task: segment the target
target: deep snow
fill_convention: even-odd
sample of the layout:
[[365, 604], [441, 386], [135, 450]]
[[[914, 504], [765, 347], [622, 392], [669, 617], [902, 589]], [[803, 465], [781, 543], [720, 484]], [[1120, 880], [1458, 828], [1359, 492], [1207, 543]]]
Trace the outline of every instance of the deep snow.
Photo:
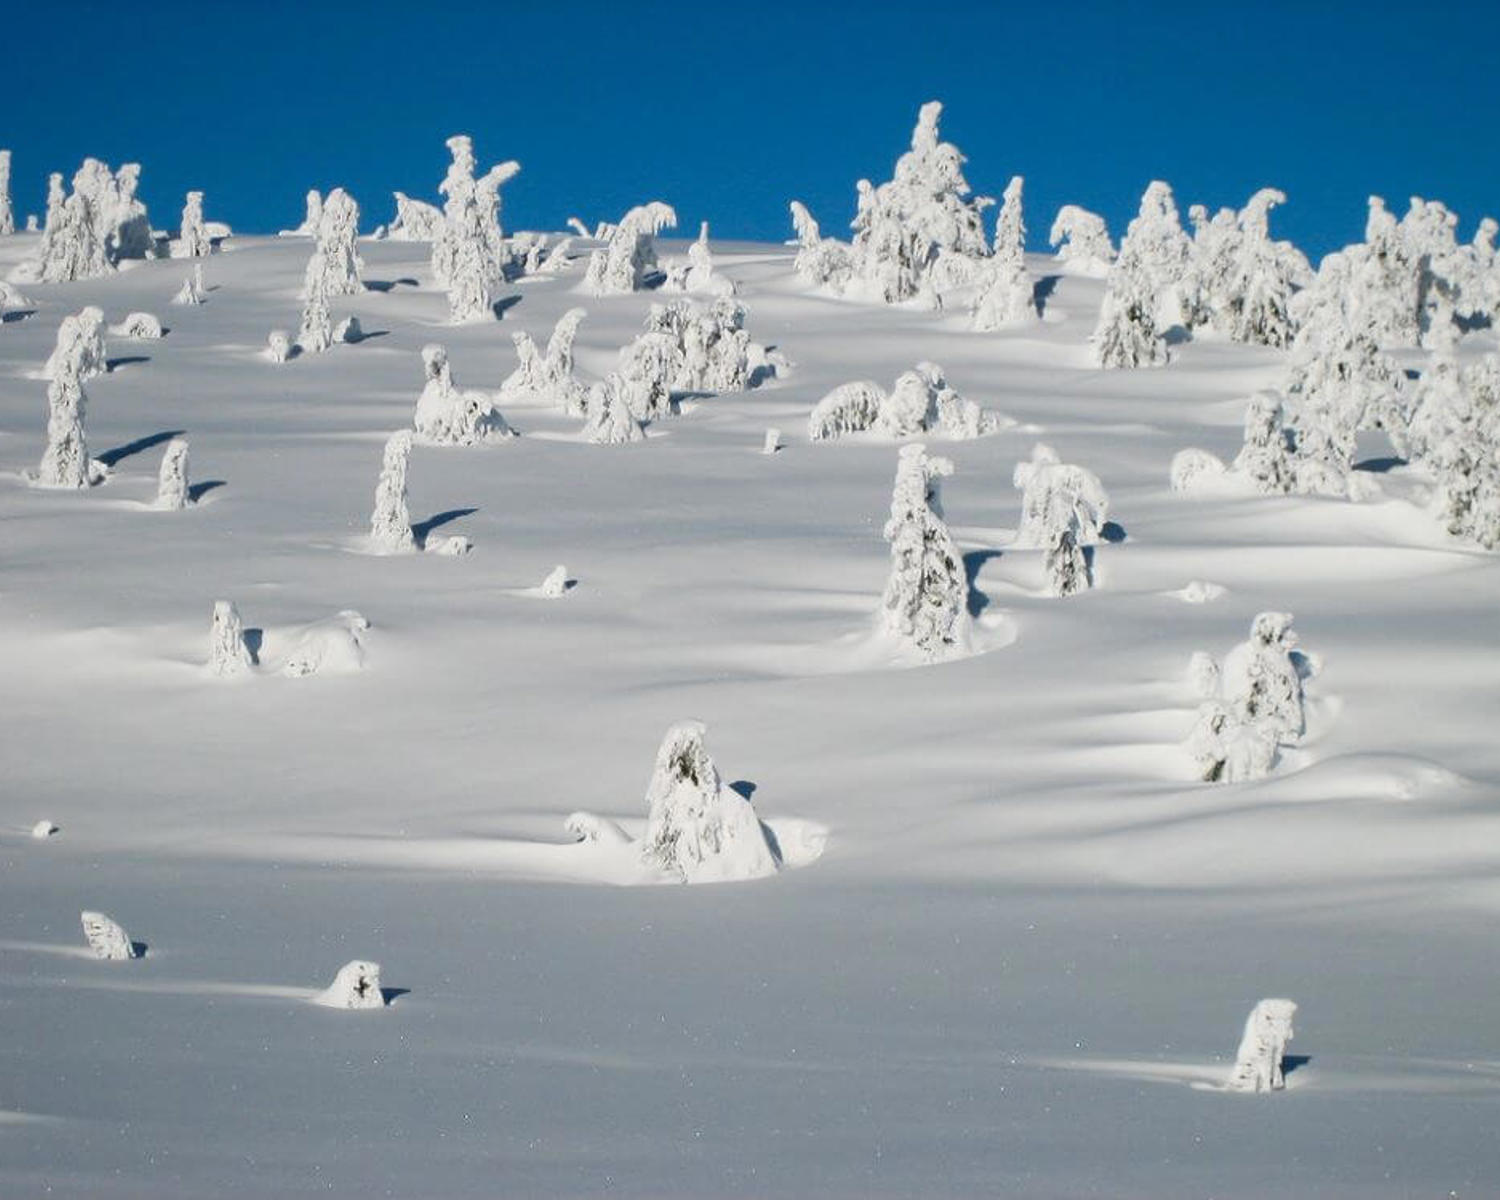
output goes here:
[[[495, 390], [516, 365], [511, 331], [544, 341], [561, 313], [580, 303], [579, 376], [601, 378], [654, 296], [583, 297], [581, 269], [512, 287], [501, 322], [452, 328], [420, 243], [361, 242], [371, 292], [333, 302], [334, 321], [357, 314], [367, 340], [275, 365], [263, 354], [268, 331], [295, 327], [308, 238], [237, 238], [204, 262], [206, 304], [172, 306], [185, 264], [150, 261], [100, 281], [25, 287], [35, 314], [0, 326], [0, 1003], [0, 1195], [285, 1196], [344, 1190], [406, 1196], [1326, 1196], [1483, 1195], [1500, 1186], [1495, 908], [1500, 908], [1495, 557], [1451, 541], [1410, 501], [1420, 488], [1404, 469], [1370, 474], [1371, 502], [1170, 491], [1168, 464], [1187, 445], [1233, 457], [1246, 397], [1275, 378], [1282, 353], [1205, 340], [1162, 369], [1102, 372], [1087, 365], [1102, 283], [1065, 275], [1047, 295], [1045, 322], [1013, 332], [971, 333], [966, 316], [874, 307], [809, 294], [784, 247], [715, 243], [714, 267], [737, 282], [751, 335], [795, 364], [788, 376], [749, 393], [690, 401], [636, 445], [586, 445], [575, 417], [500, 403], [520, 438], [480, 447], [415, 446], [407, 484], [416, 532], [471, 537], [469, 556], [365, 554], [371, 494], [386, 437], [412, 422], [426, 343], [445, 344], [462, 387]], [[958, 467], [944, 485], [945, 515], [972, 572], [976, 656], [920, 667], [876, 636], [895, 445], [861, 435], [814, 445], [803, 433], [812, 404], [849, 378], [888, 379], [927, 359], [965, 396], [1019, 423], [978, 441], [929, 443]], [[711, 724], [714, 757], [774, 832], [791, 869], [749, 884], [618, 888], [643, 874], [616, 846], [573, 843], [563, 821], [582, 808], [641, 832], [652, 756], [663, 728], [691, 715]], [[1192, 783], [1193, 651], [1232, 646], [1265, 610], [1289, 612], [1323, 669], [1307, 683], [1308, 734], [1268, 780], [1230, 787]], [[43, 448], [46, 385], [38, 377], [61, 319], [87, 304], [160, 317], [164, 340], [108, 339], [114, 370], [87, 383], [89, 448], [114, 468], [107, 484], [76, 495], [26, 486]], [[1062, 601], [1044, 595], [1040, 551], [1006, 549], [1021, 509], [1010, 475], [1039, 439], [1102, 479], [1117, 528], [1094, 551], [1095, 588]], [[1217, 1093], [1251, 1005], [1267, 995], [1299, 1004], [1287, 1091], [1266, 1097]], [[364, 615], [359, 658], [299, 679], [275, 671], [308, 631], [347, 609]], [[238, 605], [262, 665], [248, 678], [207, 678], [209, 616], [218, 598]], [[351, 1015], [307, 1003], [348, 959], [378, 960], [390, 1007]], [[148, 948], [137, 961], [96, 961], [78, 933], [81, 909], [106, 911]], [[160, 455], [179, 432], [191, 439], [194, 506], [154, 509]], [[535, 585], [561, 560], [578, 585], [550, 600]], [[36, 243], [23, 235], [0, 240], [0, 275]], [[761, 454], [768, 425], [785, 431], [779, 453]]]

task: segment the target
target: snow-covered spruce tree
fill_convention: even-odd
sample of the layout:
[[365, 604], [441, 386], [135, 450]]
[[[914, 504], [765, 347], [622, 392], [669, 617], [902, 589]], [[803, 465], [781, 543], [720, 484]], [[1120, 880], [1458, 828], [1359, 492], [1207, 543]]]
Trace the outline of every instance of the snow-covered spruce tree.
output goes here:
[[124, 163], [111, 180], [106, 166], [102, 174], [102, 181], [112, 181], [112, 186], [101, 186], [106, 252], [111, 266], [117, 266], [122, 260], [150, 258], [155, 250], [155, 240], [145, 206], [137, 197], [141, 167], [136, 163]]
[[47, 444], [34, 481], [40, 486], [81, 489], [99, 481], [100, 475], [88, 454], [84, 425], [87, 399], [73, 360], [69, 359], [61, 365], [47, 387], [48, 409]]
[[884, 437], [899, 438], [926, 433], [959, 440], [984, 436], [1012, 422], [961, 396], [947, 381], [940, 365], [925, 361], [898, 378], [890, 394], [871, 381], [858, 381], [838, 386], [820, 400], [809, 415], [809, 440], [831, 440], [849, 433], [871, 431]]
[[470, 137], [457, 134], [446, 141], [453, 159], [439, 191], [445, 196], [442, 227], [433, 241], [431, 263], [435, 278], [449, 293], [450, 320], [457, 323], [492, 319], [495, 292], [504, 275], [503, 235], [499, 225], [499, 187], [521, 169], [514, 160], [495, 166], [481, 179], [475, 179], [476, 162]]
[[1213, 320], [1236, 341], [1280, 348], [1289, 345], [1295, 332], [1290, 302], [1297, 288], [1310, 282], [1311, 274], [1305, 259], [1287, 242], [1272, 242], [1269, 233], [1269, 209], [1285, 202], [1285, 193], [1268, 187], [1255, 193], [1236, 217], [1238, 238], [1234, 239], [1226, 277], [1211, 281], [1215, 288]]
[[1419, 337], [1418, 313], [1421, 291], [1421, 265], [1412, 255], [1399, 223], [1379, 196], [1370, 196], [1364, 246], [1355, 254], [1356, 268], [1352, 281], [1355, 298], [1353, 304], [1361, 313], [1361, 330], [1381, 345], [1414, 345]]
[[891, 546], [891, 569], [881, 605], [884, 628], [916, 649], [929, 661], [964, 653], [969, 645], [971, 619], [968, 610], [968, 582], [963, 562], [944, 521], [940, 497], [940, 479], [954, 471], [950, 459], [928, 456], [925, 445], [911, 444], [901, 449], [891, 504], [891, 515], [883, 531]]
[[713, 270], [713, 262], [708, 240], [709, 226], [708, 221], [702, 221], [699, 236], [689, 248], [687, 254], [688, 267], [683, 287], [687, 292], [717, 295], [732, 295], [736, 288], [731, 280]]
[[304, 284], [304, 297], [298, 332], [295, 340], [298, 350], [303, 353], [322, 353], [333, 345], [333, 326], [325, 285], [324, 261], [316, 250], [307, 267]]
[[16, 228], [10, 192], [10, 183], [12, 152], [8, 149], [0, 149], [0, 236], [13, 234]]
[[1404, 392], [1405, 374], [1393, 360], [1379, 351], [1372, 339], [1358, 334], [1297, 359], [1289, 371], [1286, 393], [1293, 435], [1294, 490], [1301, 493], [1348, 496], [1357, 435], [1362, 430], [1384, 429], [1398, 447], [1403, 446], [1408, 416]]
[[1263, 391], [1251, 396], [1245, 414], [1243, 445], [1232, 465], [1232, 470], [1246, 476], [1260, 491], [1273, 494], [1291, 492], [1296, 484], [1296, 470], [1294, 466], [1282, 399], [1277, 392]]
[[1034, 320], [1037, 316], [1033, 284], [1024, 263], [1025, 233], [1022, 204], [1023, 177], [1015, 175], [1007, 186], [997, 223], [992, 256], [979, 272], [979, 287], [972, 313], [972, 328], [982, 331], [992, 331], [1012, 324]]
[[1049, 233], [1049, 245], [1056, 249], [1056, 259], [1083, 274], [1099, 277], [1106, 275], [1115, 257], [1115, 250], [1104, 219], [1099, 215], [1074, 205], [1064, 205], [1059, 210]]
[[203, 214], [203, 191], [189, 191], [186, 195], [186, 202], [182, 213], [178, 238], [172, 248], [172, 257], [193, 258], [207, 256], [211, 250], [211, 243], [205, 226]]
[[159, 471], [158, 490], [155, 508], [167, 510], [182, 510], [189, 506], [191, 494], [188, 481], [189, 463], [189, 444], [184, 438], [172, 438], [165, 450]]
[[1237, 1053], [1235, 1065], [1226, 1086], [1229, 1091], [1258, 1093], [1285, 1089], [1283, 1060], [1287, 1044], [1294, 1039], [1293, 1021], [1298, 1006], [1289, 999], [1270, 998], [1259, 1001], [1248, 1017]]
[[1264, 612], [1253, 618], [1249, 640], [1235, 647], [1226, 657], [1222, 669], [1222, 683], [1225, 700], [1233, 717], [1242, 724], [1254, 726], [1273, 737], [1277, 743], [1289, 744], [1299, 740], [1305, 729], [1303, 702], [1302, 674], [1291, 653], [1298, 640], [1291, 628], [1292, 617], [1290, 613]]
[[323, 199], [321, 192], [316, 189], [311, 189], [306, 193], [305, 202], [305, 214], [303, 222], [294, 230], [290, 232], [296, 235], [317, 236], [322, 219]]
[[658, 264], [654, 240], [663, 228], [676, 228], [677, 218], [674, 209], [663, 202], [655, 201], [632, 209], [622, 217], [605, 247], [592, 253], [588, 261], [583, 286], [587, 292], [600, 296], [626, 294], [643, 288]]
[[626, 386], [617, 372], [611, 372], [603, 381], [593, 384], [589, 391], [586, 403], [584, 435], [586, 440], [595, 444], [623, 444], [645, 440], [645, 435], [626, 398]]
[[60, 324], [55, 348], [43, 368], [43, 378], [54, 379], [69, 373], [81, 382], [105, 373], [107, 369], [107, 354], [104, 336], [104, 313], [97, 306], [87, 306], [76, 314], [65, 316]]
[[831, 440], [849, 433], [862, 432], [873, 428], [880, 415], [881, 409], [887, 398], [886, 392], [875, 381], [851, 381], [837, 386], [818, 401], [809, 417], [808, 431], [810, 440]]
[[402, 192], [396, 190], [394, 197], [396, 204], [396, 217], [387, 228], [387, 236], [393, 240], [435, 242], [441, 235], [445, 217], [441, 209], [422, 201], [412, 199]]
[[1159, 179], [1150, 183], [1143, 194], [1137, 217], [1130, 222], [1120, 248], [1120, 259], [1132, 258], [1135, 270], [1144, 275], [1144, 287], [1155, 302], [1151, 315], [1153, 327], [1165, 329], [1184, 321], [1184, 285], [1189, 273], [1192, 251], [1190, 239], [1183, 230], [1171, 187]]
[[1459, 371], [1445, 355], [1436, 355], [1418, 388], [1418, 402], [1407, 434], [1413, 460], [1436, 480], [1434, 508], [1449, 532], [1491, 550], [1500, 544], [1500, 355], [1493, 352]]
[[1222, 778], [1228, 753], [1225, 740], [1232, 735], [1234, 724], [1227, 708], [1220, 700], [1209, 698], [1199, 706], [1194, 726], [1185, 743], [1185, 748], [1193, 760], [1197, 778], [1205, 782], [1219, 782]]
[[446, 350], [441, 345], [431, 344], [422, 349], [425, 383], [414, 413], [414, 430], [426, 442], [443, 445], [473, 445], [516, 437], [488, 395], [480, 391], [461, 390], [454, 385]]
[[779, 864], [750, 802], [723, 784], [718, 769], [704, 747], [705, 726], [699, 721], [678, 722], [669, 728], [658, 751], [647, 792], [648, 820], [641, 847], [645, 863], [686, 883], [718, 882], [755, 879], [775, 874]]
[[1061, 496], [1055, 496], [1053, 511], [1053, 520], [1048, 530], [1043, 564], [1045, 584], [1048, 594], [1060, 598], [1069, 596], [1092, 586], [1087, 557], [1081, 542], [1077, 510], [1066, 504]]
[[365, 960], [353, 960], [340, 968], [332, 984], [312, 998], [312, 1002], [324, 1007], [347, 1010], [371, 1010], [385, 1007], [386, 1001], [380, 982], [380, 964]]
[[1029, 460], [1018, 464], [1013, 472], [1013, 485], [1022, 491], [1022, 517], [1011, 546], [1017, 548], [1048, 549], [1056, 530], [1067, 523], [1069, 512], [1076, 517], [1076, 538], [1080, 545], [1092, 544], [1099, 538], [1108, 516], [1109, 498], [1097, 476], [1083, 467], [1062, 463], [1054, 448], [1038, 442], [1033, 448]]
[[166, 332], [159, 319], [152, 313], [141, 311], [132, 311], [120, 323], [108, 327], [108, 332], [114, 336], [145, 340], [159, 340], [164, 337]]
[[573, 416], [583, 416], [587, 402], [588, 389], [574, 374], [573, 348], [578, 328], [587, 312], [581, 308], [573, 308], [564, 313], [553, 328], [544, 354], [528, 333], [518, 332], [512, 335], [518, 358], [518, 367], [501, 383], [500, 396], [503, 400], [554, 406]]
[[1148, 265], [1127, 238], [1114, 265], [1109, 269], [1099, 320], [1090, 340], [1095, 363], [1104, 368], [1132, 368], [1164, 364], [1168, 359], [1167, 342], [1157, 326], [1158, 294]]
[[407, 474], [413, 439], [412, 431], [404, 430], [392, 435], [385, 444], [382, 467], [377, 484], [371, 522], [370, 542], [373, 549], [382, 554], [409, 553], [417, 548], [407, 504]]
[[842, 292], [852, 279], [854, 267], [852, 247], [847, 243], [823, 237], [818, 223], [801, 202], [793, 200], [789, 205], [799, 249], [794, 261], [794, 269], [799, 276], [816, 287], [825, 287], [836, 293]]
[[39, 252], [39, 259], [31, 273], [41, 282], [64, 282], [97, 277], [107, 273], [110, 268], [94, 209], [86, 196], [75, 193], [62, 202], [54, 216], [50, 214]]
[[612, 374], [619, 397], [637, 420], [648, 422], [677, 413], [677, 408], [673, 393], [673, 381], [680, 375], [682, 351], [677, 340], [668, 332], [648, 331], [639, 335], [620, 350], [616, 369]]
[[227, 600], [215, 601], [212, 618], [209, 659], [206, 672], [215, 677], [231, 677], [248, 673], [254, 665], [254, 660], [245, 641], [243, 623], [235, 605]]
[[353, 198], [341, 188], [334, 188], [324, 200], [317, 236], [317, 245], [308, 270], [309, 277], [313, 272], [313, 262], [318, 264], [322, 293], [327, 299], [364, 292], [362, 278], [363, 263], [357, 251], [359, 208]]
[[90, 947], [98, 958], [109, 961], [123, 961], [135, 959], [138, 955], [134, 943], [124, 929], [115, 921], [103, 913], [85, 910], [80, 915], [84, 936]]

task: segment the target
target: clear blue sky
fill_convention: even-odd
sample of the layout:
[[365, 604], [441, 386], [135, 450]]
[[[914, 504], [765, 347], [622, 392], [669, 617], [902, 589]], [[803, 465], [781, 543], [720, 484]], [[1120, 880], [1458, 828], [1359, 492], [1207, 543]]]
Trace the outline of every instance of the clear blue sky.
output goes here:
[[[504, 191], [506, 228], [558, 228], [574, 213], [591, 223], [651, 198], [673, 203], [688, 233], [707, 218], [719, 237], [787, 238], [787, 200], [802, 198], [830, 233], [845, 234], [858, 176], [886, 179], [924, 99], [945, 101], [944, 135], [966, 153], [975, 190], [997, 196], [1012, 173], [1024, 174], [1031, 244], [1040, 249], [1058, 205], [1073, 202], [1103, 213], [1117, 237], [1150, 178], [1169, 180], [1185, 216], [1188, 203], [1238, 204], [1260, 185], [1280, 186], [1291, 198], [1272, 225], [1314, 257], [1362, 235], [1366, 195], [1376, 192], [1402, 212], [1411, 193], [1441, 199], [1460, 214], [1463, 238], [1483, 213], [1500, 214], [1500, 155], [1495, 151], [1500, 4], [1192, 3], [801, 3], [456, 3], [373, 0], [364, 4], [92, 4], [9, 5], [0, 144], [15, 150], [13, 192], [18, 213], [42, 210], [46, 172], [72, 172], [84, 155], [144, 164], [142, 193], [158, 226], [174, 226], [186, 189], [205, 190], [207, 215], [253, 233], [297, 223], [306, 189], [344, 185], [361, 204], [366, 229], [391, 217], [393, 189], [432, 200], [446, 165], [445, 136], [472, 133], [482, 165], [515, 157], [524, 170]], [[47, 56], [20, 47], [58, 46], [76, 32], [88, 44]]]

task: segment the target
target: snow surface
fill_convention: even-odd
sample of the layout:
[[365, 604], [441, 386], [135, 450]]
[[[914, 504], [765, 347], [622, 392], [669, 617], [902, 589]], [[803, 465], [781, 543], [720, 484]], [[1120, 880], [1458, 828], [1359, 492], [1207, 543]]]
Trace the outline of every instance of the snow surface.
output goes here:
[[[869, 306], [812, 294], [792, 269], [793, 248], [715, 242], [712, 262], [794, 370], [749, 393], [690, 399], [634, 446], [591, 446], [564, 412], [522, 408], [508, 445], [413, 448], [410, 513], [424, 535], [460, 519], [477, 548], [468, 556], [358, 554], [381, 445], [410, 421], [421, 346], [442, 340], [464, 387], [494, 390], [517, 367], [511, 332], [542, 340], [577, 299], [582, 266], [510, 287], [502, 321], [455, 328], [421, 243], [361, 242], [368, 291], [343, 300], [366, 340], [273, 365], [264, 338], [298, 311], [306, 240], [234, 237], [213, 256], [210, 303], [173, 309], [167, 339], [112, 347], [114, 369], [89, 383], [88, 445], [113, 473], [80, 493], [26, 487], [45, 435], [44, 364], [63, 316], [97, 303], [110, 321], [163, 308], [182, 283], [182, 262], [146, 262], [89, 282], [26, 285], [35, 314], [0, 325], [0, 768], [0, 1194], [180, 1198], [366, 1193], [417, 1196], [1479, 1196], [1500, 1180], [1500, 959], [1493, 950], [1500, 881], [1495, 610], [1500, 559], [1447, 539], [1382, 441], [1361, 446], [1370, 501], [1170, 490], [1171, 458], [1190, 445], [1233, 459], [1249, 394], [1276, 382], [1285, 354], [1203, 336], [1151, 371], [1089, 367], [1103, 282], [1066, 273], [1049, 290], [1040, 323], [1000, 334], [969, 331], [967, 314]], [[945, 517], [970, 569], [978, 655], [917, 667], [877, 631], [895, 445], [804, 440], [810, 406], [849, 377], [890, 379], [922, 360], [940, 361], [955, 389], [1020, 423], [980, 440], [946, 443]], [[688, 711], [709, 721], [728, 786], [750, 795], [790, 871], [745, 884], [626, 887], [616, 835], [640, 836], [646, 765], [663, 728]], [[1289, 611], [1324, 667], [1308, 690], [1307, 734], [1261, 782], [1198, 784], [1185, 748], [1198, 702], [1184, 668], [1194, 650], [1230, 646], [1263, 611]], [[1092, 549], [1095, 587], [1062, 600], [1044, 595], [1041, 551], [1010, 548], [1021, 510], [1010, 472], [1039, 438], [1100, 476], [1115, 524]], [[1268, 994], [1299, 1002], [1286, 1091], [1272, 1098], [1224, 1094], [1238, 1024]], [[598, 380], [643, 325], [648, 293], [589, 299], [575, 354], [580, 379]], [[375, 950], [391, 1008], [356, 1021], [306, 1003], [334, 965]], [[208, 612], [232, 596], [266, 667], [245, 687], [203, 673]], [[151, 943], [130, 965], [97, 961], [78, 936], [81, 908], [117, 913]], [[150, 511], [162, 447], [190, 436], [197, 503], [168, 517]], [[334, 629], [342, 668], [293, 681], [274, 668], [309, 629]], [[561, 559], [585, 582], [563, 603], [538, 604], [536, 584]], [[350, 663], [351, 624], [315, 625], [349, 609], [369, 619], [370, 653]], [[36, 248], [25, 234], [0, 240], [0, 276]], [[598, 813], [592, 839], [563, 825], [575, 809]], [[792, 432], [776, 455], [758, 454], [768, 425]], [[30, 838], [40, 810], [68, 836]]]

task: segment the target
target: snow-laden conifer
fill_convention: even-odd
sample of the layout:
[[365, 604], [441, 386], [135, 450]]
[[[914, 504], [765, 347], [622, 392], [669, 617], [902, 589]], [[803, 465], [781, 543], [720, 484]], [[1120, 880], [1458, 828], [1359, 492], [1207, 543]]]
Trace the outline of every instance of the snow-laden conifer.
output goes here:
[[199, 306], [206, 303], [207, 294], [205, 285], [202, 264], [195, 264], [180, 289], [172, 298], [171, 303], [186, 306]]
[[392, 435], [385, 444], [382, 466], [377, 484], [371, 521], [370, 544], [379, 553], [408, 553], [416, 549], [407, 502], [407, 475], [413, 437], [411, 430], [403, 430]]
[[109, 333], [115, 336], [146, 340], [159, 340], [165, 336], [165, 330], [158, 317], [148, 312], [136, 311], [130, 313], [119, 323], [109, 327]]
[[82, 366], [79, 355], [70, 353], [59, 358], [47, 389], [48, 411], [47, 444], [34, 480], [39, 486], [83, 489], [102, 479], [102, 472], [89, 458], [84, 425], [87, 401], [80, 376]]
[[972, 311], [972, 325], [975, 330], [990, 331], [1036, 318], [1034, 285], [1024, 265], [1025, 231], [1022, 203], [1023, 178], [1015, 175], [1006, 188], [996, 227], [992, 255], [978, 273], [979, 288]]
[[326, 1007], [347, 1010], [371, 1010], [385, 1007], [386, 1001], [380, 982], [380, 964], [365, 960], [354, 960], [340, 968], [332, 984], [313, 998], [313, 1003]]
[[601, 296], [625, 294], [641, 289], [658, 265], [654, 239], [665, 228], [676, 228], [677, 218], [674, 209], [663, 202], [655, 201], [631, 209], [623, 216], [611, 235], [606, 246], [592, 253], [587, 264], [583, 287], [591, 294]]
[[809, 417], [808, 431], [811, 441], [830, 440], [852, 433], [869, 431], [883, 437], [897, 439], [924, 433], [957, 440], [981, 437], [1015, 422], [962, 396], [948, 382], [940, 365], [925, 361], [899, 377], [889, 393], [872, 381], [857, 381], [840, 385], [819, 400]]
[[188, 478], [189, 468], [189, 443], [183, 438], [174, 438], [169, 441], [160, 466], [158, 480], [158, 492], [154, 507], [166, 510], [180, 510], [189, 506], [191, 494]]
[[108, 363], [103, 310], [95, 306], [87, 306], [75, 314], [65, 316], [60, 323], [54, 350], [43, 367], [43, 378], [54, 379], [69, 375], [81, 382], [106, 373]]
[[883, 532], [891, 547], [891, 568], [881, 605], [884, 628], [932, 660], [964, 652], [969, 644], [968, 581], [962, 558], [948, 531], [940, 499], [940, 479], [954, 469], [949, 459], [929, 456], [923, 444], [911, 444], [900, 450], [889, 518]]
[[587, 403], [588, 387], [574, 375], [573, 347], [578, 328], [586, 313], [583, 308], [573, 308], [564, 313], [554, 326], [544, 353], [528, 333], [520, 331], [512, 335], [518, 358], [518, 367], [500, 385], [501, 400], [530, 404], [543, 404], [559, 408], [571, 416], [583, 415]]
[[218, 677], [233, 677], [248, 673], [254, 665], [254, 660], [245, 641], [243, 623], [236, 607], [231, 601], [219, 600], [214, 603], [210, 636], [210, 650], [207, 670], [210, 675]]
[[516, 436], [488, 395], [480, 391], [459, 389], [452, 380], [451, 369], [445, 348], [432, 343], [422, 349], [425, 383], [414, 412], [414, 429], [423, 440], [433, 444], [467, 446]]
[[1081, 546], [1098, 540], [1108, 516], [1109, 502], [1107, 493], [1094, 473], [1080, 466], [1062, 463], [1055, 450], [1044, 443], [1036, 443], [1028, 460], [1018, 464], [1013, 473], [1013, 485], [1022, 491], [1021, 519], [1012, 543], [1015, 548], [1047, 549], [1060, 526], [1067, 525], [1070, 513], [1077, 520], [1077, 540]]
[[1262, 612], [1253, 619], [1249, 638], [1226, 655], [1222, 670], [1223, 694], [1233, 716], [1242, 723], [1256, 726], [1274, 736], [1279, 743], [1293, 743], [1300, 739], [1305, 729], [1304, 703], [1301, 669], [1292, 654], [1298, 638], [1291, 628], [1292, 614], [1278, 612]]
[[1049, 233], [1049, 245], [1055, 248], [1057, 260], [1082, 274], [1101, 277], [1106, 274], [1115, 257], [1115, 250], [1104, 219], [1097, 214], [1071, 204], [1060, 207]]
[[645, 435], [626, 395], [627, 386], [618, 373], [612, 372], [603, 380], [590, 387], [586, 403], [584, 437], [590, 443], [606, 445], [644, 441]]
[[670, 726], [659, 748], [647, 792], [648, 819], [641, 846], [646, 863], [689, 884], [753, 879], [775, 874], [779, 864], [750, 802], [723, 784], [720, 774], [704, 745], [705, 727], [701, 722], [688, 720]]
[[1168, 358], [1166, 341], [1156, 319], [1160, 304], [1158, 286], [1152, 267], [1143, 256], [1140, 246], [1127, 237], [1115, 262], [1106, 275], [1106, 288], [1097, 325], [1090, 339], [1094, 361], [1103, 368], [1133, 368], [1164, 364]]
[[395, 191], [394, 196], [396, 204], [396, 216], [387, 228], [387, 235], [391, 240], [433, 242], [441, 236], [445, 219], [442, 210], [432, 204], [413, 199], [400, 191]]
[[568, 589], [568, 575], [565, 565], [559, 564], [545, 577], [539, 588], [540, 594], [547, 598], [558, 598], [564, 596]]
[[16, 227], [10, 191], [12, 152], [8, 149], [0, 149], [0, 236], [14, 234]]
[[1233, 1069], [1226, 1086], [1231, 1091], [1256, 1093], [1281, 1090], [1285, 1087], [1283, 1062], [1286, 1046], [1294, 1037], [1293, 1022], [1298, 1006], [1289, 999], [1270, 998], [1258, 1001], [1247, 1019]]
[[211, 242], [205, 225], [203, 213], [203, 191], [188, 191], [180, 222], [179, 235], [171, 249], [173, 258], [193, 258], [207, 256], [211, 250]]

